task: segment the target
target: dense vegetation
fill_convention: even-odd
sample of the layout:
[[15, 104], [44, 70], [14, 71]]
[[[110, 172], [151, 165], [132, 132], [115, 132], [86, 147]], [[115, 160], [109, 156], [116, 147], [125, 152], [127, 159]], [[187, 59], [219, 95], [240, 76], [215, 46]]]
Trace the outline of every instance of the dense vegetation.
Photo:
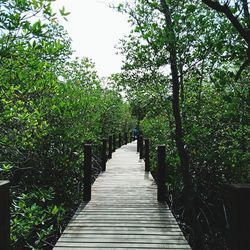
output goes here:
[[126, 2], [117, 6], [117, 10], [128, 15], [132, 27], [131, 33], [120, 42], [119, 48], [125, 59], [122, 74], [114, 76], [117, 80], [115, 86], [126, 91], [128, 100], [145, 136], [150, 138], [153, 152], [152, 156], [151, 171], [156, 171], [155, 150], [157, 144], [166, 144], [167, 150], [168, 178], [167, 182], [169, 203], [183, 227], [193, 249], [227, 249], [227, 232], [228, 228], [223, 193], [225, 183], [249, 183], [250, 177], [249, 164], [250, 160], [249, 147], [250, 130], [249, 125], [249, 102], [250, 28], [249, 3], [245, 0], [220, 1], [204, 0], [173, 1], [157, 0], [138, 0]]
[[[82, 180], [83, 144], [90, 141], [98, 144], [101, 138], [113, 133], [128, 131], [133, 125], [132, 113], [144, 135], [151, 140], [151, 172], [156, 173], [156, 144], [166, 144], [168, 172], [167, 182], [169, 203], [181, 225], [193, 249], [227, 249], [227, 224], [223, 192], [224, 183], [250, 183], [250, 172], [248, 166], [250, 161], [249, 140], [250, 136], [249, 119], [250, 27], [249, 4], [247, 0], [214, 1], [210, 0], [140, 0], [128, 1], [115, 7], [118, 11], [127, 14], [132, 28], [130, 34], [122, 40], [118, 46], [120, 51], [124, 56], [123, 72], [112, 76], [108, 81], [113, 88], [105, 88], [94, 68], [94, 63], [88, 58], [72, 59], [71, 41], [64, 29], [59, 23], [51, 8], [52, 0], [1, 0], [0, 8], [0, 179], [9, 179], [11, 183], [12, 204], [11, 239], [13, 249], [49, 249], [65, 225], [82, 198], [81, 184]], [[59, 12], [64, 18], [69, 14], [63, 9]], [[126, 94], [126, 103], [121, 95]]]
[[[55, 238], [60, 232], [74, 210], [81, 200], [82, 194], [81, 184], [83, 155], [83, 145], [85, 141], [99, 143], [101, 138], [110, 134], [128, 130], [131, 121], [129, 107], [117, 92], [104, 87], [94, 69], [94, 64], [88, 58], [78, 59], [72, 59], [70, 40], [63, 28], [58, 22], [56, 15], [52, 12], [50, 0], [5, 0], [0, 3], [0, 129], [0, 179], [9, 179], [11, 183], [12, 204], [11, 209], [11, 240], [13, 249], [49, 249]], [[62, 8], [61, 15], [65, 17], [68, 13]]]

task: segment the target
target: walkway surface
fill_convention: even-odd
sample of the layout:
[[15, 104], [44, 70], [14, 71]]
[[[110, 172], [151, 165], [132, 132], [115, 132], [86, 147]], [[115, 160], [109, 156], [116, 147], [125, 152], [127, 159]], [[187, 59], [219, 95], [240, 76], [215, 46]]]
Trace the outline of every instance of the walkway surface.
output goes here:
[[187, 243], [176, 221], [166, 204], [159, 204], [157, 201], [157, 187], [151, 175], [144, 172], [144, 162], [138, 160], [138, 155], [136, 152], [136, 141], [123, 146], [114, 153], [111, 160], [107, 161], [107, 168], [106, 172], [100, 174], [92, 187], [92, 199], [85, 207], [81, 207], [81, 205], [58, 241], [54, 249], [58, 250], [67, 249], [88, 249], [92, 250], [97, 249], [104, 249], [108, 250], [117, 249], [135, 249], [140, 250], [147, 249], [191, 249]]

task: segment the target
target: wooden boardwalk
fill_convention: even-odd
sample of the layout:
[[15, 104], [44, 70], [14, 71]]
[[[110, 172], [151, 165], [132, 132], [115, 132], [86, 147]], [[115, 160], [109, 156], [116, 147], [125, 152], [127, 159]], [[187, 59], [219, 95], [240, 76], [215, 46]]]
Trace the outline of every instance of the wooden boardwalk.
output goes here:
[[135, 249], [140, 250], [147, 249], [191, 249], [188, 244], [167, 205], [158, 203], [157, 200], [157, 188], [152, 176], [144, 171], [144, 161], [140, 162], [136, 149], [136, 141], [123, 146], [114, 153], [112, 159], [107, 162], [107, 168], [106, 172], [100, 174], [92, 187], [92, 199], [85, 207], [81, 207], [81, 205], [58, 241], [54, 249], [58, 250], [69, 249], [88, 249], [92, 250], [97, 249], [104, 249], [108, 250], [117, 249]]

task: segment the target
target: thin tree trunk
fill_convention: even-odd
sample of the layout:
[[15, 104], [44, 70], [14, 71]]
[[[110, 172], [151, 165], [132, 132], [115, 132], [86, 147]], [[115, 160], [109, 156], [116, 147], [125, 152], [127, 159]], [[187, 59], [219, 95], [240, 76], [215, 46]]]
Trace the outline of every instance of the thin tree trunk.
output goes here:
[[182, 119], [181, 117], [179, 104], [180, 86], [177, 64], [177, 54], [175, 44], [175, 35], [168, 5], [166, 4], [165, 0], [161, 0], [161, 4], [164, 12], [167, 29], [169, 33], [170, 40], [167, 41], [170, 43], [169, 49], [170, 55], [170, 65], [172, 76], [172, 89], [173, 95], [172, 104], [172, 108], [175, 121], [175, 137], [176, 145], [181, 163], [181, 170], [182, 170], [184, 186], [186, 193], [189, 193], [188, 190], [192, 189], [193, 185], [191, 176], [189, 172], [189, 157], [184, 145], [183, 136]]
[[196, 219], [194, 201], [194, 189], [192, 179], [190, 172], [190, 162], [188, 153], [185, 147], [185, 144], [183, 138], [183, 134], [182, 119], [180, 111], [180, 105], [179, 101], [180, 91], [180, 84], [178, 72], [177, 61], [176, 42], [176, 38], [171, 17], [170, 9], [165, 0], [161, 0], [161, 4], [164, 16], [165, 16], [166, 30], [169, 38], [168, 41], [170, 57], [170, 65], [172, 77], [172, 93], [173, 91], [172, 107], [175, 123], [175, 141], [177, 149], [181, 164], [181, 170], [183, 178], [184, 188], [183, 192], [185, 211], [185, 220], [193, 226], [195, 232], [196, 244], [196, 248], [200, 250], [204, 249], [203, 242], [203, 236], [200, 224]]
[[248, 5], [248, 0], [242, 0], [243, 9], [244, 13], [244, 16], [248, 30], [250, 27], [250, 17]]
[[181, 105], [182, 106], [184, 102], [184, 86], [183, 71], [183, 65], [181, 65], [183, 64], [179, 65], [180, 79], [180, 84], [181, 88], [180, 91], [181, 89], [180, 93]]

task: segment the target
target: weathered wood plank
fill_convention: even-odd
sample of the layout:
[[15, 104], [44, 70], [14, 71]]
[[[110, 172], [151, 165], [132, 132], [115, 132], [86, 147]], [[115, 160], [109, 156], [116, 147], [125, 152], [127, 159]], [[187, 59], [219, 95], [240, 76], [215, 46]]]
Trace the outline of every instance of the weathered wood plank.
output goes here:
[[144, 215], [140, 214], [130, 214], [124, 213], [126, 214], [122, 214], [116, 213], [118, 214], [113, 213], [103, 214], [105, 213], [97, 214], [96, 213], [93, 217], [93, 213], [87, 213], [85, 214], [80, 214], [75, 218], [72, 220], [81, 220], [85, 219], [102, 220], [111, 220], [109, 219], [115, 220], [119, 219], [126, 220], [136, 220], [141, 219], [149, 221], [155, 220], [159, 220], [164, 219], [170, 221], [175, 221], [175, 220], [172, 216], [171, 218], [171, 214], [163, 214], [162, 216], [157, 214], [149, 215], [151, 217], [145, 217]]
[[[103, 249], [108, 250], [122, 250], [126, 249], [133, 250], [152, 250], [159, 250], [159, 248], [157, 247], [147, 246], [149, 247], [128, 247], [113, 247], [107, 246], [109, 247], [104, 246], [94, 247], [71, 247], [57, 246], [53, 249], [60, 250], [66, 250], [70, 249], [77, 250], [88, 249], [95, 250], [99, 250]], [[182, 246], [182, 248], [181, 248], [177, 245], [171, 245], [167, 248], [162, 248], [165, 249], [170, 249], [174, 250], [183, 249], [188, 249], [190, 250], [190, 247], [186, 246]]]
[[143, 236], [147, 237], [148, 236], [156, 236], [160, 235], [165, 237], [173, 235], [183, 236], [179, 229], [174, 229], [168, 230], [170, 229], [158, 230], [159, 229], [147, 231], [142, 229], [133, 229], [128, 230], [125, 228], [113, 228], [109, 229], [100, 227], [97, 227], [92, 230], [88, 229], [90, 228], [81, 229], [77, 232], [74, 228], [73, 230], [68, 229], [63, 232], [62, 236], [67, 235], [93, 235], [99, 234], [104, 235], [118, 235], [123, 234], [121, 235]]
[[92, 226], [94, 227], [69, 227], [63, 232], [66, 233], [83, 233], [81, 234], [88, 233], [86, 234], [93, 233], [103, 233], [103, 234], [107, 233], [130, 234], [161, 234], [166, 235], [170, 233], [175, 233], [180, 234], [180, 230], [178, 227], [172, 228], [174, 227], [162, 228], [149, 228], [139, 227], [135, 228], [135, 227], [130, 228], [114, 227], [98, 227]]
[[61, 236], [54, 249], [92, 249], [104, 249], [108, 250], [117, 249], [135, 249], [140, 250], [147, 249], [190, 249], [175, 219], [166, 204], [157, 202], [157, 187], [150, 173], [144, 173], [144, 162], [138, 160], [138, 154], [136, 154], [136, 143], [133, 142], [117, 150], [112, 155], [112, 159], [106, 163], [106, 171], [99, 176], [92, 187], [92, 200], [86, 205], [80, 206]]
[[151, 243], [158, 244], [173, 244], [184, 245], [186, 244], [186, 240], [181, 238], [177, 238], [172, 236], [164, 239], [155, 237], [153, 238], [141, 238], [143, 237], [137, 238], [132, 238], [125, 236], [127, 235], [122, 236], [110, 237], [108, 238], [101, 235], [98, 237], [65, 237], [65, 236], [60, 240], [60, 244], [65, 245], [62, 243], [66, 243], [66, 244], [74, 242], [75, 243], [123, 243], [125, 242], [131, 244], [139, 244], [137, 243], [144, 244], [153, 244]]
[[152, 244], [146, 243], [130, 243], [124, 242], [114, 243], [110, 242], [110, 243], [101, 242], [97, 242], [93, 243], [89, 242], [83, 243], [85, 242], [61, 242], [59, 241], [57, 245], [59, 247], [64, 247], [73, 248], [77, 247], [90, 249], [95, 248], [104, 248], [109, 249], [126, 248], [128, 249], [133, 248], [142, 249], [140, 248], [153, 249], [151, 248], [160, 249], [191, 249], [189, 248], [188, 248], [187, 244], [178, 244], [178, 242], [170, 244], [162, 244], [150, 243]]
[[69, 238], [78, 238], [77, 241], [81, 240], [85, 242], [91, 242], [87, 240], [91, 240], [95, 239], [99, 241], [97, 242], [103, 242], [103, 240], [107, 241], [108, 240], [112, 240], [112, 242], [120, 242], [120, 239], [126, 239], [131, 242], [139, 242], [143, 240], [141, 239], [145, 239], [142, 241], [145, 242], [153, 240], [160, 241], [173, 240], [177, 240], [181, 241], [186, 242], [186, 241], [183, 235], [179, 234], [180, 235], [172, 235], [174, 234], [166, 235], [152, 235], [146, 234], [148, 235], [140, 234], [135, 235], [131, 234], [127, 234], [121, 233], [113, 235], [111, 234], [102, 234], [97, 232], [96, 234], [74, 234], [64, 233], [62, 239], [61, 237], [60, 241], [64, 241], [66, 237], [68, 239], [65, 241], [69, 241], [68, 237]]

